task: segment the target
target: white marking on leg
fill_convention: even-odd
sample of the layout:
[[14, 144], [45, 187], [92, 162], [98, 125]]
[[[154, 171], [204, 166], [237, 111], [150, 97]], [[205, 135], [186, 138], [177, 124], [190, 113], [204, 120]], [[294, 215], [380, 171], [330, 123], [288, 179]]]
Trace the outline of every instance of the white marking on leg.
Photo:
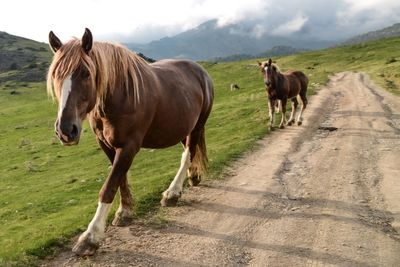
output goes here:
[[304, 109], [304, 104], [302, 101], [302, 104], [299, 115], [297, 120], [298, 122], [302, 122], [303, 119], [302, 116]]
[[295, 118], [296, 110], [294, 103], [292, 101], [291, 105], [292, 109], [290, 117], [288, 121], [288, 123], [290, 123], [294, 122]]
[[276, 100], [277, 102], [277, 112], [275, 113], [279, 113], [282, 112], [282, 105], [280, 100]]
[[274, 125], [275, 117], [275, 102], [269, 101], [268, 102], [269, 110], [270, 126], [271, 127], [275, 126]]
[[302, 107], [299, 114], [297, 121], [300, 122], [302, 122], [303, 118], [302, 119], [303, 108], [304, 107]]
[[88, 239], [92, 243], [97, 244], [103, 239], [106, 223], [106, 221], [111, 205], [110, 203], [105, 203], [99, 202], [98, 205], [96, 212], [92, 220], [89, 224], [87, 229], [79, 238], [79, 242], [84, 241], [82, 240]]
[[282, 116], [281, 120], [280, 127], [284, 125], [286, 122], [286, 116], [285, 112], [282, 112]]
[[185, 180], [187, 171], [190, 166], [190, 154], [189, 149], [187, 146], [182, 154], [181, 163], [180, 167], [176, 175], [171, 183], [169, 187], [162, 195], [168, 199], [175, 196], [180, 196], [181, 192], [182, 192], [183, 184]]

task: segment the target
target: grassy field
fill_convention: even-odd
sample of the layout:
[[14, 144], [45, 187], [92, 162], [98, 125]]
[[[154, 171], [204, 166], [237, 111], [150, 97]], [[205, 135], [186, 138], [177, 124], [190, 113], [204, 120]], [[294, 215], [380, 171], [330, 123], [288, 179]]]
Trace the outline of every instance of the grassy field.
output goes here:
[[[46, 97], [44, 83], [30, 84], [24, 87], [9, 82], [8, 87], [0, 89], [0, 265], [36, 265], [39, 259], [47, 255], [70, 238], [85, 228], [95, 212], [98, 192], [109, 170], [109, 164], [105, 156], [95, 142], [94, 136], [86, 123], [80, 145], [73, 147], [62, 147], [54, 136], [53, 128], [56, 112], [56, 105]], [[220, 179], [224, 167], [254, 145], [256, 141], [267, 134], [267, 111], [266, 98], [261, 76], [254, 60], [228, 63], [203, 63], [214, 80], [216, 91], [214, 108], [207, 125], [206, 133], [210, 162], [210, 179]], [[396, 94], [400, 94], [400, 37], [372, 43], [305, 53], [276, 59], [283, 70], [290, 68], [303, 70], [310, 78], [310, 94], [326, 82], [330, 74], [348, 70], [366, 71], [381, 86]], [[177, 146], [169, 149], [159, 150], [142, 150], [135, 159], [130, 172], [129, 180], [135, 196], [137, 217], [152, 212], [158, 212], [161, 193], [167, 186], [179, 167], [181, 147]], [[229, 87], [230, 83], [237, 83], [242, 89], [232, 92]], [[10, 94], [10, 89], [16, 89], [18, 94]]]

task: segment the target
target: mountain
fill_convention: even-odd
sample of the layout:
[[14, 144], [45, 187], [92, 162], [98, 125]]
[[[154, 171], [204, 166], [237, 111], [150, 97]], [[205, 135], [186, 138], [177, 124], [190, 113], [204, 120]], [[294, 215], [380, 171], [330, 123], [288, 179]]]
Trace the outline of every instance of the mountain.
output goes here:
[[[330, 46], [337, 42], [320, 40], [316, 38], [310, 38], [309, 35], [301, 31], [297, 33], [286, 36], [281, 36], [267, 32], [261, 35], [254, 32], [254, 24], [244, 22], [223, 26], [219, 26], [217, 20], [211, 20], [202, 24], [197, 27], [171, 37], [166, 37], [156, 41], [141, 45], [135, 44], [125, 44], [132, 50], [143, 53], [148, 56], [156, 59], [169, 58], [189, 58], [195, 60], [206, 60], [241, 54], [256, 55], [277, 46], [284, 46], [291, 47], [302, 50], [306, 49], [309, 50], [323, 48]], [[261, 29], [261, 32], [266, 31], [266, 29]]]
[[355, 44], [374, 40], [378, 40], [384, 38], [400, 36], [400, 23], [397, 23], [389, 27], [374, 31], [373, 31], [353, 37], [347, 40], [343, 43], [344, 45]]
[[47, 44], [38, 42], [28, 39], [12, 35], [5, 32], [0, 32], [0, 83], [10, 80], [24, 82], [36, 82], [45, 80], [46, 76], [46, 72], [50, 62], [52, 54]]

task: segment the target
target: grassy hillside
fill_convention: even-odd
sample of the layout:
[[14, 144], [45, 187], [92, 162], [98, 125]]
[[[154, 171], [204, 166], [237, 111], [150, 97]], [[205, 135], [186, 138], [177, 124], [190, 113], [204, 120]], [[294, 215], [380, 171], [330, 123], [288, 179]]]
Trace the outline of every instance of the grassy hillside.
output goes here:
[[[26, 87], [18, 88], [19, 94], [11, 94], [7, 87], [0, 87], [0, 148], [2, 152], [0, 156], [0, 265], [24, 265], [37, 263], [37, 259], [49, 254], [53, 249], [84, 229], [95, 212], [98, 192], [109, 170], [109, 164], [105, 156], [96, 145], [93, 135], [86, 124], [80, 145], [75, 147], [62, 147], [55, 138], [53, 132], [53, 125], [56, 113], [56, 106], [45, 95], [44, 83], [31, 83]], [[203, 63], [213, 78], [216, 89], [215, 104], [207, 128], [206, 134], [211, 167], [210, 180], [219, 178], [223, 169], [228, 163], [253, 146], [257, 140], [267, 134], [267, 109], [265, 93], [258, 68], [253, 60], [227, 63]], [[336, 72], [351, 70], [359, 70], [368, 72], [376, 82], [394, 93], [399, 94], [400, 82], [399, 72], [400, 66], [400, 37], [366, 44], [305, 53], [276, 59], [282, 69], [301, 69], [310, 77], [310, 93], [328, 80], [328, 76]], [[160, 194], [165, 189], [179, 167], [181, 148], [177, 146], [169, 149], [159, 150], [142, 150], [134, 161], [129, 178], [135, 196], [137, 217], [159, 209]], [[232, 93], [229, 89], [230, 83], [238, 83], [241, 89]], [[307, 121], [307, 110], [304, 117]]]
[[391, 26], [381, 29], [374, 31], [369, 32], [353, 37], [344, 42], [345, 45], [348, 45], [357, 44], [370, 41], [383, 39], [384, 38], [395, 37], [399, 37], [400, 35], [400, 23], [396, 23]]
[[[0, 83], [3, 83], [7, 81], [34, 82], [41, 81], [45, 78], [45, 74], [51, 57], [51, 53], [47, 44], [8, 34], [4, 32], [0, 32]], [[14, 83], [8, 83], [8, 87], [13, 87]]]

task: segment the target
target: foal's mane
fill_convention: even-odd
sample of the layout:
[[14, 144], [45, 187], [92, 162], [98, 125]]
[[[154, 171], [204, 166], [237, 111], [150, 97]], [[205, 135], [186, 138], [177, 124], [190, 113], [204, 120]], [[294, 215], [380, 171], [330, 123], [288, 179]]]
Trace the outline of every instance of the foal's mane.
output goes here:
[[[270, 64], [273, 66], [275, 66], [277, 73], [281, 73], [280, 67], [275, 63]], [[268, 62], [263, 62], [263, 68], [267, 66], [268, 64]]]
[[[129, 100], [133, 97], [134, 103], [138, 103], [140, 99], [140, 92], [143, 88], [143, 76], [149, 73], [148, 64], [140, 57], [123, 46], [116, 44], [104, 42], [94, 42], [92, 48], [87, 55], [82, 48], [80, 40], [74, 38], [62, 46], [55, 54], [49, 69], [47, 80], [47, 91], [54, 99], [54, 94], [58, 95], [64, 80], [80, 67], [85, 67], [90, 75], [90, 81], [97, 92], [97, 97], [96, 106], [103, 108], [105, 99], [107, 95], [112, 95], [117, 89], [125, 89]], [[133, 92], [130, 91], [130, 87], [133, 87]]]

